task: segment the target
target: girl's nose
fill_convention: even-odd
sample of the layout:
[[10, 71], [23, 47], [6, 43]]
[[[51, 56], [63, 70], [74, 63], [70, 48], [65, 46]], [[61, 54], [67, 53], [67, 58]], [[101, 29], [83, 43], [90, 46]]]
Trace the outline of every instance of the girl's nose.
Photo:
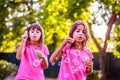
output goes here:
[[83, 34], [81, 30], [79, 33], [80, 35]]
[[34, 32], [34, 35], [38, 34], [36, 33], [38, 32]]

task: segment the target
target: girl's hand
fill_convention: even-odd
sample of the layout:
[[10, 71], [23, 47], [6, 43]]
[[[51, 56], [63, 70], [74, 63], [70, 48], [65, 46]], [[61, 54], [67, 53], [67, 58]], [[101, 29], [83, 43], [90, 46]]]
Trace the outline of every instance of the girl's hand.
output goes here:
[[66, 38], [65, 38], [63, 42], [63, 44], [72, 43], [74, 42], [74, 39], [70, 37]]
[[93, 67], [93, 62], [94, 61], [90, 60], [86, 62], [85, 61], [86, 67], [86, 74], [88, 75], [92, 73]]
[[46, 56], [43, 54], [44, 53], [38, 50], [36, 50], [36, 51], [38, 58], [44, 58]]
[[28, 38], [28, 34], [26, 30], [25, 32], [22, 36], [22, 41], [25, 42], [26, 42]]

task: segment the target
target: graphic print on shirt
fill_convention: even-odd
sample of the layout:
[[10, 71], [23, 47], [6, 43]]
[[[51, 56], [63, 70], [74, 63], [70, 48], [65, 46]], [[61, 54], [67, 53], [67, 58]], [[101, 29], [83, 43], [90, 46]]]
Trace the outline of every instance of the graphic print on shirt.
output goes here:
[[[67, 80], [67, 77], [69, 80], [71, 75], [72, 76], [75, 75], [73, 76], [81, 75], [85, 75], [83, 73], [85, 72], [85, 68], [83, 67], [85, 67], [84, 62], [84, 56], [83, 58], [84, 54], [83, 51], [71, 49], [66, 49], [66, 53], [63, 53], [62, 58], [63, 60], [61, 66], [63, 63], [66, 67], [67, 66], [67, 70], [65, 70], [64, 76]], [[71, 69], [68, 70], [69, 67]]]
[[37, 53], [39, 52], [43, 53], [43, 51], [36, 47], [34, 47], [32, 48], [33, 52], [33, 53], [35, 57], [33, 59], [33, 63], [32, 61], [33, 65], [33, 66], [38, 67], [40, 66], [42, 62], [42, 58], [38, 58]]

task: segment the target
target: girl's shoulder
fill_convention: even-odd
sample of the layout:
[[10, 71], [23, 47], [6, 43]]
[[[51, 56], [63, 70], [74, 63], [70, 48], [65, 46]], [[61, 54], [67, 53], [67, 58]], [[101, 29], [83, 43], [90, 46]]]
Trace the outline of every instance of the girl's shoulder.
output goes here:
[[84, 48], [84, 51], [87, 52], [91, 52], [89, 48]]
[[88, 55], [93, 53], [91, 51], [89, 48], [84, 48], [84, 52], [88, 54]]
[[48, 49], [47, 45], [43, 44], [41, 48], [44, 49]]
[[85, 54], [89, 55], [89, 56], [92, 60], [94, 58], [92, 53], [89, 48], [85, 48], [84, 50]]
[[65, 52], [66, 54], [66, 50], [69, 49], [70, 49], [71, 45], [70, 44], [66, 44], [63, 48], [62, 50], [64, 54]]
[[71, 46], [71, 44], [67, 44], [63, 47], [66, 48], [70, 48]]
[[45, 48], [48, 46], [44, 44], [43, 43], [42, 47]]

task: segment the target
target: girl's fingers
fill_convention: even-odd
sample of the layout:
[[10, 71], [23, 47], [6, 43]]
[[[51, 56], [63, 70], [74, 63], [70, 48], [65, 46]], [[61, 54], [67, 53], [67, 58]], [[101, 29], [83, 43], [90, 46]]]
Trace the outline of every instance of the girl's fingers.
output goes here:
[[22, 36], [23, 41], [26, 41], [28, 37], [28, 34], [26, 30]]
[[27, 38], [28, 36], [28, 32], [26, 30], [25, 33], [24, 33]]
[[66, 39], [68, 43], [73, 43], [74, 41], [74, 39], [70, 37], [69, 37]]
[[86, 61], [86, 66], [93, 66], [93, 62], [91, 61], [87, 62]]
[[43, 52], [37, 50], [36, 52], [38, 57], [43, 57], [44, 56]]

